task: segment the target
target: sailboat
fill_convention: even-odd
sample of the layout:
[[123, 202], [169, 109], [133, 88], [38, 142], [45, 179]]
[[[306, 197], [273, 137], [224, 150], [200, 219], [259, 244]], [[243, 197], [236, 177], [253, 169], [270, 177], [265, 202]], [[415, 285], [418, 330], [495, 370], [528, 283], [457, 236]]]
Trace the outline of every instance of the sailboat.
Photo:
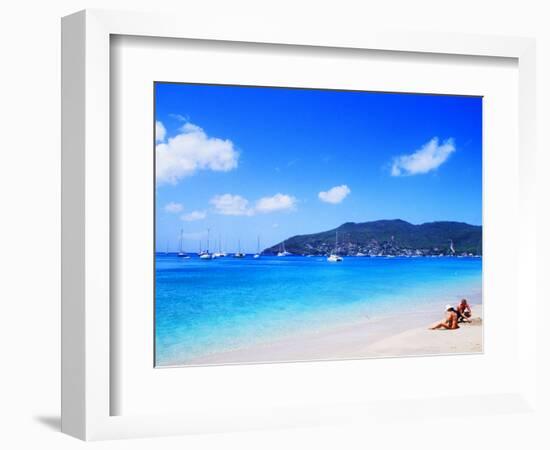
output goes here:
[[258, 235], [257, 242], [257, 251], [253, 258], [257, 259], [260, 258], [261, 254], [260, 249], [260, 238]]
[[205, 251], [201, 251], [199, 255], [199, 258], [204, 260], [208, 260], [212, 259], [212, 254], [209, 253], [209, 243], [210, 229], [208, 229], [207, 242], [206, 250]]
[[179, 250], [177, 256], [182, 258], [189, 259], [189, 257], [183, 250], [183, 229], [180, 230], [180, 235]]
[[235, 258], [244, 258], [245, 256], [245, 254], [241, 252], [240, 244], [240, 240], [238, 240], [238, 251], [232, 256]]
[[338, 232], [336, 232], [335, 247], [333, 252], [327, 257], [327, 261], [330, 262], [342, 262], [343, 260], [343, 258], [341, 256], [337, 255], [338, 241]]
[[166, 255], [170, 254], [169, 253], [169, 241], [167, 241], [166, 246], [165, 256]]
[[214, 258], [218, 258], [227, 256], [225, 252], [222, 252], [221, 235], [219, 236], [218, 245], [218, 252], [215, 252], [213, 255]]
[[286, 251], [285, 246], [285, 241], [283, 241], [282, 244], [280, 251], [277, 254], [278, 257], [283, 257], [291, 255], [291, 253]]

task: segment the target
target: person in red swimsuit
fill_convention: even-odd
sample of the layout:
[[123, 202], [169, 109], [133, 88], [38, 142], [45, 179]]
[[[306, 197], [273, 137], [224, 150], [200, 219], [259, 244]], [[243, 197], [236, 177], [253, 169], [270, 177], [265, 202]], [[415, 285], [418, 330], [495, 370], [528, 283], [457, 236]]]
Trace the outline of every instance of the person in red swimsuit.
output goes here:
[[471, 308], [466, 299], [464, 298], [463, 298], [460, 303], [457, 307], [456, 309], [458, 316], [458, 322], [465, 322], [470, 323], [472, 322], [471, 318], [472, 314]]

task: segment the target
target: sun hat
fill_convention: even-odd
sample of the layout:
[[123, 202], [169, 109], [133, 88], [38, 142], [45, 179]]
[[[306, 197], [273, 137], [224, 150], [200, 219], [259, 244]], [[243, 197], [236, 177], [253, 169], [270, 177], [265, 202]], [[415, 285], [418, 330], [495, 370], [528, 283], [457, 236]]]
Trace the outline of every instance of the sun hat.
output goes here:
[[446, 312], [447, 311], [454, 308], [453, 307], [453, 306], [449, 304], [447, 304], [445, 308]]

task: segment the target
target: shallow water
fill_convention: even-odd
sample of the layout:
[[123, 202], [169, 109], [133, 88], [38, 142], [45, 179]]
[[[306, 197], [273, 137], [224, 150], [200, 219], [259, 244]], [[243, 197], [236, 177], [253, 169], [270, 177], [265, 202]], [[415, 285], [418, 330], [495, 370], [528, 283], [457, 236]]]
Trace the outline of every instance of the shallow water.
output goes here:
[[372, 258], [346, 257], [342, 263], [328, 263], [324, 257], [269, 257], [236, 259], [229, 257], [212, 260], [183, 259], [174, 254], [167, 255], [157, 254], [156, 259], [156, 295], [155, 310], [156, 362], [158, 366], [184, 364], [187, 360], [209, 354], [247, 346], [310, 330], [321, 329], [370, 317], [436, 304], [455, 303], [461, 297], [481, 290], [482, 258]]

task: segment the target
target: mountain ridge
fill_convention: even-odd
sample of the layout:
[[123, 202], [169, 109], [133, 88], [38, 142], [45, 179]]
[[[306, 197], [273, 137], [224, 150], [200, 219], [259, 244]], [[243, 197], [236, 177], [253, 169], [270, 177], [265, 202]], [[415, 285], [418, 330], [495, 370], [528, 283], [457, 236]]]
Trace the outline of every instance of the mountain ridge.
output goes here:
[[[401, 219], [385, 219], [367, 222], [346, 222], [336, 228], [316, 233], [292, 236], [284, 241], [285, 249], [292, 254], [303, 255], [326, 255], [333, 252], [343, 256], [362, 254], [366, 256], [420, 256], [443, 255], [482, 255], [482, 226], [468, 224], [464, 222], [450, 221], [434, 221], [415, 225]], [[269, 254], [275, 254], [281, 250], [283, 241], [265, 249], [262, 253]], [[335, 249], [335, 242], [336, 232], [338, 232], [338, 247]]]

